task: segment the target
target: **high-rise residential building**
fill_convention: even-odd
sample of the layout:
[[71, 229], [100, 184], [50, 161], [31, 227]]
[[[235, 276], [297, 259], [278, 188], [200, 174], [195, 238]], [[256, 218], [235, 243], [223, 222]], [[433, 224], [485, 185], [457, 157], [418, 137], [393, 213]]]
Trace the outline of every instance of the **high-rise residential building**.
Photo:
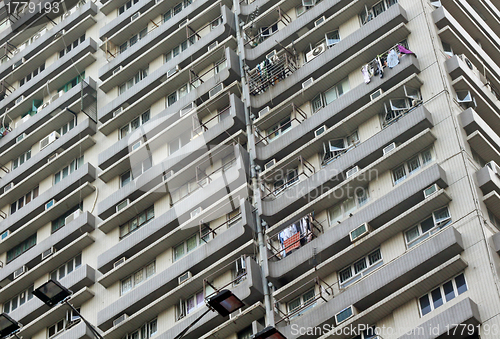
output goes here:
[[[500, 2], [496, 0], [91, 0], [38, 1], [27, 4], [4, 0], [0, 6], [0, 310], [23, 325], [17, 335], [25, 339], [76, 339], [96, 337], [83, 317], [106, 339], [174, 339], [183, 332], [186, 339], [248, 339], [266, 329], [278, 330], [284, 338], [406, 339], [465, 338], [500, 338], [500, 110]], [[32, 293], [51, 278], [73, 292], [68, 302], [48, 307]], [[206, 303], [223, 290], [230, 290], [245, 306], [225, 318]]]

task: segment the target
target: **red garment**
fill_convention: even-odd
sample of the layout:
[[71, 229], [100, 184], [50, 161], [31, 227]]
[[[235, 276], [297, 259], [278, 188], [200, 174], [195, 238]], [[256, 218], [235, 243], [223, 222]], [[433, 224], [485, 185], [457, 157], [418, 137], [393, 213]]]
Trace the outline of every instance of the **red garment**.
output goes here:
[[296, 233], [286, 240], [284, 242], [285, 253], [287, 254], [291, 252], [291, 251], [300, 247], [300, 232], [298, 232]]

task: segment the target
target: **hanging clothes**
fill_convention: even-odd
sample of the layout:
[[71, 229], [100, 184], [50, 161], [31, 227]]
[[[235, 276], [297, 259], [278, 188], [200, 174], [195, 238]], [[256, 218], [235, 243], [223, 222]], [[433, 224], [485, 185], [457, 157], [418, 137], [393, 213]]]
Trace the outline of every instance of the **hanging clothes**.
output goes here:
[[371, 77], [369, 72], [369, 68], [368, 64], [361, 68], [361, 72], [362, 72], [365, 84], [369, 84], [371, 81]]
[[404, 46], [400, 44], [399, 43], [397, 47], [399, 51], [399, 52], [403, 54], [409, 54], [414, 56], [417, 57], [415, 53], [414, 53], [410, 50], [404, 47]]
[[393, 48], [389, 53], [387, 59], [387, 63], [388, 67], [392, 69], [393, 68], [399, 64], [399, 58], [397, 53]]
[[376, 60], [376, 64], [378, 72], [378, 73], [380, 76], [380, 78], [383, 78], [384, 73], [383, 69], [383, 65], [379, 56], [377, 56]]

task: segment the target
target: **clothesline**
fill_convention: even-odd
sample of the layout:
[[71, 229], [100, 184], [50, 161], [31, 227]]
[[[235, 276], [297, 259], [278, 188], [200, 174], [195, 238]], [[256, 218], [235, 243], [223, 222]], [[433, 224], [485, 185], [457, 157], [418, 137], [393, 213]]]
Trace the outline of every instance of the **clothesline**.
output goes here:
[[371, 82], [371, 77], [378, 75], [383, 79], [384, 71], [385, 67], [393, 68], [399, 64], [399, 59], [403, 56], [408, 54], [416, 56], [417, 55], [401, 44], [397, 44], [390, 49], [386, 52], [379, 55], [371, 61], [363, 66], [361, 69], [365, 83], [367, 84]]

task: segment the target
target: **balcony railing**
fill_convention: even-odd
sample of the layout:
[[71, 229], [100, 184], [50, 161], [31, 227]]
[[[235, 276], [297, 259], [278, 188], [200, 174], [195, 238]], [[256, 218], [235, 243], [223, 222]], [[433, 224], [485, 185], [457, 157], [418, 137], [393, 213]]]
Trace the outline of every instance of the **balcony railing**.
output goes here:
[[[286, 26], [293, 20], [278, 6], [275, 11], [272, 12], [256, 21], [252, 23], [251, 27], [245, 30], [245, 37], [247, 40], [245, 46], [255, 47], [262, 42], [274, 34], [279, 30], [278, 26], [280, 23]], [[259, 25], [260, 21], [268, 16], [272, 15], [273, 13], [277, 13], [277, 20], [265, 27], [260, 27], [256, 35], [255, 31]], [[272, 27], [276, 27], [274, 32]]]
[[218, 111], [218, 113], [208, 120], [204, 122], [200, 121], [197, 115], [193, 115], [192, 117], [193, 127], [193, 135], [196, 136], [200, 135], [207, 131], [209, 129], [208, 124], [213, 121], [217, 119], [219, 121], [223, 119], [229, 114], [231, 107], [232, 106], [228, 106]]
[[189, 81], [190, 85], [194, 88], [196, 88], [211, 78], [216, 74], [218, 73], [223, 69], [227, 67], [226, 59], [224, 56], [224, 58], [217, 62], [216, 62], [214, 66], [207, 70], [203, 73], [201, 75], [196, 73], [193, 69], [190, 69], [189, 76], [190, 80]]
[[[330, 285], [323, 280], [319, 277], [315, 277], [296, 288], [291, 292], [279, 299], [275, 301], [275, 310], [282, 318], [275, 323], [278, 324], [285, 321], [290, 324], [290, 320], [295, 317], [300, 315], [307, 310], [315, 306], [316, 302], [321, 299], [325, 302], [328, 302], [327, 298], [333, 298], [334, 294], [333, 289], [333, 285]], [[301, 302], [301, 305], [286, 312], [283, 312], [278, 305], [283, 304], [288, 305], [287, 301], [291, 299], [293, 300], [293, 296], [296, 295], [298, 290], [302, 290], [312, 285], [314, 289], [314, 296], [304, 302]], [[315, 292], [317, 288], [318, 292]]]
[[[270, 260], [276, 259], [280, 260], [291, 254], [293, 251], [297, 250], [319, 236], [319, 234], [324, 233], [324, 228], [321, 222], [317, 221], [314, 217], [313, 213], [311, 213], [301, 218], [292, 223], [287, 227], [299, 227], [299, 230], [293, 235], [282, 241], [283, 235], [289, 231], [286, 229], [279, 233], [268, 239], [269, 248], [273, 254], [270, 258]], [[279, 244], [279, 249], [272, 245], [277, 243]], [[301, 223], [305, 223], [304, 227]]]
[[[291, 117], [289, 124], [291, 129], [292, 128], [291, 124], [293, 120], [299, 123], [301, 123], [308, 118], [305, 112], [292, 102], [291, 103], [272, 113], [267, 115], [266, 118], [257, 123], [256, 124], [255, 132], [258, 138], [256, 145], [260, 143], [267, 145], [270, 143], [270, 138], [274, 133], [264, 136], [262, 135], [260, 129], [259, 131], [259, 126], [261, 126], [270, 120], [275, 116], [286, 115]], [[280, 120], [283, 121], [284, 119]]]
[[269, 87], [274, 86], [295, 72], [300, 68], [297, 57], [293, 55], [285, 49], [284, 52], [279, 55], [274, 56], [270, 58], [267, 58], [253, 69], [247, 70], [247, 74], [250, 90], [250, 94], [255, 96], [263, 93], [267, 91]]
[[[215, 295], [222, 290], [229, 287], [238, 285], [247, 278], [246, 259], [247, 255], [242, 255], [242, 256], [231, 262], [225, 265], [216, 271], [204, 278], [203, 283], [203, 294], [206, 300], [210, 299], [211, 296]], [[214, 286], [212, 282], [218, 277], [222, 276], [222, 275], [228, 271], [233, 271], [233, 279], [222, 286], [218, 287]], [[213, 292], [207, 295], [207, 287], [213, 288]]]
[[[240, 199], [237, 197], [226, 203], [220, 206], [209, 214], [202, 218], [199, 222], [199, 231], [200, 239], [203, 239], [205, 241], [206, 234], [211, 234], [210, 240], [217, 236], [217, 231], [221, 229], [224, 226], [230, 227], [237, 222], [242, 219], [241, 211], [241, 207], [237, 208], [234, 207], [234, 202]], [[216, 227], [214, 228], [210, 227], [210, 223], [215, 220], [227, 215], [228, 217], [232, 213], [227, 213], [228, 209], [230, 211], [239, 211], [233, 215]]]
[[[487, 89], [494, 95], [497, 100], [500, 100], [500, 93], [491, 83], [486, 77], [464, 54], [455, 55], [463, 61], [474, 74]], [[486, 70], [486, 66], [482, 64], [482, 68]]]

